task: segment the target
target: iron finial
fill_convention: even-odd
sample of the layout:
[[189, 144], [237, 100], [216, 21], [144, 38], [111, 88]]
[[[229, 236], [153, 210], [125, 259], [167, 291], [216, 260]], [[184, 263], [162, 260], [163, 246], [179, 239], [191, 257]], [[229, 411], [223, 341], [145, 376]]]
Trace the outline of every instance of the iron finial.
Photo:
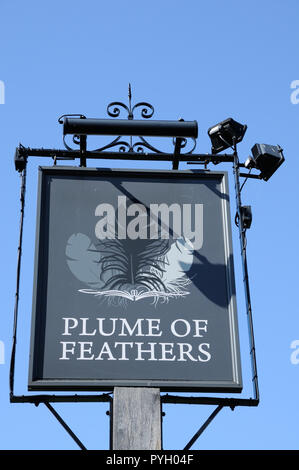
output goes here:
[[132, 99], [132, 92], [131, 85], [129, 82], [128, 88], [128, 92], [129, 106], [129, 110], [128, 119], [133, 119], [132, 106], [131, 107]]

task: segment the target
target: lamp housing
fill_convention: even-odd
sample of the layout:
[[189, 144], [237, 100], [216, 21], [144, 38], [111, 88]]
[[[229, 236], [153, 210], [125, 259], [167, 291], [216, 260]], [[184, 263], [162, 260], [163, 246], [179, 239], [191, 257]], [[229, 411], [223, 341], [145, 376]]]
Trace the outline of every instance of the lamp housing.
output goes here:
[[260, 176], [264, 181], [268, 181], [269, 179], [284, 161], [285, 159], [282, 152], [282, 148], [278, 145], [276, 146], [265, 144], [255, 144], [251, 150], [253, 158], [255, 168], [259, 169], [261, 173]]
[[241, 124], [231, 118], [227, 118], [227, 119], [213, 126], [208, 129], [208, 134], [211, 140], [212, 146], [211, 154], [216, 154], [228, 148], [233, 146], [234, 142], [237, 143], [241, 142], [247, 129], [247, 125]]
[[27, 161], [27, 158], [21, 150], [20, 146], [17, 148], [16, 149], [14, 158], [15, 168], [17, 171], [21, 172], [25, 169]]
[[252, 222], [252, 211], [251, 206], [242, 206], [241, 209], [241, 215], [243, 227], [248, 230], [251, 226]]

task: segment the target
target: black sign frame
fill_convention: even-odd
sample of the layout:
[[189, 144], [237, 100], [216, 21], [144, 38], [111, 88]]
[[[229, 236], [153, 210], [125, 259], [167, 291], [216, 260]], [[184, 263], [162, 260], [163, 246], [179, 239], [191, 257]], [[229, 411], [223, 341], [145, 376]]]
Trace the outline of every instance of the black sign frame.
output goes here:
[[[85, 391], [112, 390], [116, 386], [142, 386], [159, 387], [162, 391], [230, 392], [242, 392], [242, 383], [238, 332], [237, 312], [236, 307], [231, 232], [228, 181], [227, 172], [194, 171], [142, 170], [119, 170], [88, 168], [64, 167], [41, 167], [40, 171], [38, 195], [36, 247], [33, 304], [32, 327], [29, 380], [28, 389], [33, 391], [40, 390], [52, 390], [67, 391], [72, 390]], [[48, 225], [47, 221], [50, 215], [49, 198], [49, 182], [51, 178], [67, 176], [71, 177], [91, 177], [111, 179], [118, 177], [135, 178], [143, 178], [147, 180], [151, 178], [158, 178], [162, 181], [173, 179], [177, 181], [182, 178], [186, 181], [203, 180], [207, 181], [216, 180], [221, 183], [222, 202], [221, 200], [226, 256], [226, 271], [227, 287], [230, 298], [230, 339], [233, 345], [232, 366], [234, 377], [231, 382], [220, 380], [210, 383], [197, 380], [157, 380], [149, 379], [135, 380], [79, 379], [56, 379], [43, 377], [42, 371], [44, 358], [42, 348], [45, 330], [46, 313], [43, 308], [41, 296], [39, 290], [46, 292], [45, 266], [43, 257], [44, 249], [43, 243], [49, 243]], [[40, 315], [41, 311], [44, 316]]]

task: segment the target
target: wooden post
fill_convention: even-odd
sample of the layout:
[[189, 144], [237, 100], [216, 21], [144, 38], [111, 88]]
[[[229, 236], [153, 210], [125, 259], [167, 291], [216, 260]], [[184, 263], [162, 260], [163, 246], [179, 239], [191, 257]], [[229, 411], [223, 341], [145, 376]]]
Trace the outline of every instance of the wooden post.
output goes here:
[[114, 387], [112, 427], [113, 425], [112, 438], [112, 446], [113, 450], [161, 450], [161, 416], [160, 389], [156, 388], [136, 387]]

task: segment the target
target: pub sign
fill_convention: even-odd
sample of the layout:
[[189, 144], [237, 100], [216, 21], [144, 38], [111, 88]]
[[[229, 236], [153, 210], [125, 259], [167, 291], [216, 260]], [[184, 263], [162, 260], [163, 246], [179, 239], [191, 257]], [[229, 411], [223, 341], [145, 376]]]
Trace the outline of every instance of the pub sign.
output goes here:
[[179, 391], [241, 392], [242, 386], [230, 220], [228, 181], [226, 172], [194, 171], [156, 171], [95, 169], [66, 167], [40, 167], [39, 174], [36, 243], [29, 384], [29, 390], [113, 390], [113, 386], [146, 386]]

